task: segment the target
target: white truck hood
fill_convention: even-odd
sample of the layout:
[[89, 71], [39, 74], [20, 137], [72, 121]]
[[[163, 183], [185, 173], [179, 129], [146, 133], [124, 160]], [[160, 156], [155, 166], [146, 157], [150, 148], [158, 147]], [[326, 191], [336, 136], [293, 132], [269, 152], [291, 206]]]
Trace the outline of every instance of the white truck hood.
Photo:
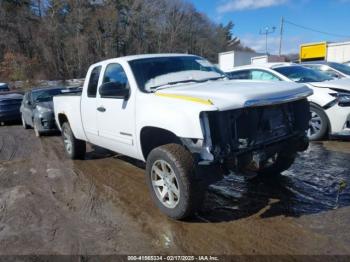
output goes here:
[[204, 101], [208, 101], [215, 107], [220, 110], [227, 110], [255, 106], [259, 106], [283, 103], [300, 99], [312, 95], [313, 91], [304, 85], [288, 82], [279, 82], [232, 80], [219, 80], [200, 83], [189, 84], [189, 83], [178, 85], [156, 91], [156, 94], [172, 97], [185, 97], [202, 99]]
[[326, 88], [343, 90], [348, 91], [350, 91], [350, 79], [339, 79], [335, 80], [320, 82], [316, 82], [308, 83], [310, 86], [315, 87]]

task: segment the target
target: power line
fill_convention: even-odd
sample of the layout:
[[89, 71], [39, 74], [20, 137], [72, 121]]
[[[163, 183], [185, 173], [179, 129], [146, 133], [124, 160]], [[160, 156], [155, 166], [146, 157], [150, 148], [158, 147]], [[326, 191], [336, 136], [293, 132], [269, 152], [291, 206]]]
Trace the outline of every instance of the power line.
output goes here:
[[344, 35], [331, 33], [323, 31], [322, 31], [308, 27], [301, 25], [295, 23], [284, 19], [284, 23], [285, 23], [301, 28], [305, 30], [307, 30], [315, 32], [326, 35], [333, 36], [341, 38], [350, 38], [350, 35]]

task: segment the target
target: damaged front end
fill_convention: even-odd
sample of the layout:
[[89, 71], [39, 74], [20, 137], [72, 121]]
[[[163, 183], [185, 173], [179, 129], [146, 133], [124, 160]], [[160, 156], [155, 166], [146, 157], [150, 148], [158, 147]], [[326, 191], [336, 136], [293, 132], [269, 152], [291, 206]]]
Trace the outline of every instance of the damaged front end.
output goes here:
[[202, 164], [215, 162], [219, 162], [225, 165], [229, 170], [245, 170], [256, 171], [266, 166], [269, 160], [275, 158], [279, 155], [286, 155], [295, 156], [296, 152], [306, 150], [308, 146], [308, 140], [306, 134], [308, 128], [310, 116], [309, 109], [309, 102], [305, 99], [295, 101], [282, 104], [243, 108], [234, 110], [223, 111], [203, 112], [201, 115], [202, 126], [205, 136], [203, 141], [191, 141], [192, 145], [187, 145], [193, 149], [197, 149], [197, 152], [200, 156]]

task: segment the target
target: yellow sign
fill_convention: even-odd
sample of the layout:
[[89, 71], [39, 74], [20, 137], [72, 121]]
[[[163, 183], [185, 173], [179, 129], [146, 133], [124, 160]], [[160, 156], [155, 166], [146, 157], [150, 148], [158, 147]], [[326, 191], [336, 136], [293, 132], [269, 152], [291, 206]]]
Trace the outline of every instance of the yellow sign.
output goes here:
[[300, 46], [300, 59], [301, 61], [314, 60], [326, 59], [327, 49], [327, 43], [325, 42], [322, 42], [318, 43], [304, 44]]

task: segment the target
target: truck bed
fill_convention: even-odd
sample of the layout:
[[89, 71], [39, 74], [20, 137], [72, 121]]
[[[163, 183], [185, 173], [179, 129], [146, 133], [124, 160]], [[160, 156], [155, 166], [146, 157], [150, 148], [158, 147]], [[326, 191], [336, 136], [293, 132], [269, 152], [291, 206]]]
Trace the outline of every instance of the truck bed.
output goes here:
[[[54, 97], [53, 99], [55, 115], [56, 122], [58, 125], [59, 129], [61, 129], [62, 120], [61, 116], [64, 115], [67, 117], [71, 128], [76, 138], [83, 140], [86, 140], [86, 138], [81, 119], [81, 112], [80, 108], [81, 98], [81, 91], [76, 93], [72, 93], [62, 94]], [[69, 112], [69, 114], [65, 113]]]

